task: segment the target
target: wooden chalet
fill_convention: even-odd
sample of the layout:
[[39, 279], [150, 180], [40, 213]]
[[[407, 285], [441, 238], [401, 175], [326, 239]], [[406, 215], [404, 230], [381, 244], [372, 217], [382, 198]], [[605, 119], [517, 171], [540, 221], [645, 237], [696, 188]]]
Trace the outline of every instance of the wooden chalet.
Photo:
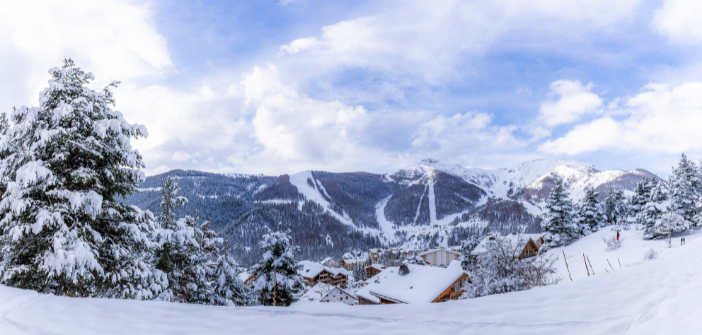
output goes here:
[[348, 277], [350, 273], [346, 270], [341, 268], [334, 268], [326, 267], [318, 263], [307, 261], [300, 262], [302, 269], [297, 273], [302, 276], [305, 281], [307, 286], [314, 286], [318, 283], [322, 283], [333, 286], [344, 288], [348, 287]]
[[459, 261], [453, 261], [446, 268], [409, 264], [404, 264], [400, 267], [389, 267], [378, 274], [374, 280], [369, 280], [370, 284], [360, 289], [356, 294], [360, 305], [378, 304], [419, 303], [434, 303], [457, 299], [464, 293], [464, 285], [470, 281], [468, 274], [462, 269]]
[[381, 272], [385, 267], [382, 266], [378, 264], [373, 264], [371, 265], [366, 267], [366, 279], [371, 278]]
[[[514, 233], [500, 237], [507, 239], [514, 245], [519, 246], [514, 256], [516, 259], [522, 259], [536, 256], [540, 248], [544, 241], [542, 236], [539, 234], [518, 234]], [[476, 257], [483, 252], [484, 252], [487, 245], [490, 241], [494, 241], [496, 238], [494, 235], [485, 237], [471, 253], [471, 256]]]

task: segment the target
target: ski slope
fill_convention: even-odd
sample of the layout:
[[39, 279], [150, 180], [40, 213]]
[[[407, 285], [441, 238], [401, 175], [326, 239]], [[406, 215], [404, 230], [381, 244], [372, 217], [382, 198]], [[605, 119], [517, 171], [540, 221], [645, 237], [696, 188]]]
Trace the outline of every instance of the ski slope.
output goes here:
[[608, 273], [597, 271], [595, 276], [581, 277], [571, 282], [567, 280], [558, 285], [519, 292], [474, 299], [434, 304], [368, 306], [348, 306], [344, 304], [297, 304], [289, 308], [274, 307], [235, 308], [204, 306], [159, 302], [59, 297], [0, 286], [0, 334], [68, 334], [72, 335], [93, 334], [320, 334], [324, 333], [345, 334], [528, 334], [693, 334], [702, 329], [702, 319], [696, 314], [702, 295], [702, 269], [699, 265], [702, 258], [702, 239], [689, 239], [686, 246], [669, 249], [658, 259]]

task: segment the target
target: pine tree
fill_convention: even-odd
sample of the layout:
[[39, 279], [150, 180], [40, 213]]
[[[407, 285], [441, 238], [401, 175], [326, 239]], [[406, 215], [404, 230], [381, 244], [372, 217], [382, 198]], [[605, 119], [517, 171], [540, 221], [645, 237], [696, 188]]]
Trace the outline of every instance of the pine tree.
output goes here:
[[0, 204], [0, 241], [3, 253], [0, 269], [3, 284], [60, 295], [79, 296], [97, 296], [150, 299], [160, 292], [165, 280], [152, 267], [152, 244], [149, 238], [156, 232], [152, 214], [122, 203], [121, 199], [135, 192], [139, 182], [144, 180], [142, 156], [129, 144], [131, 139], [148, 135], [144, 126], [128, 124], [120, 113], [111, 109], [115, 102], [110, 87], [117, 87], [117, 81], [98, 93], [86, 86], [94, 79], [91, 73], [85, 73], [70, 60], [65, 60], [63, 68], [51, 68], [50, 87], [41, 92], [38, 107], [22, 107], [14, 110], [11, 116], [13, 122], [0, 142], [2, 150], [10, 150], [0, 163], [0, 179], [8, 181], [7, 190]]
[[622, 190], [609, 188], [610, 189], [605, 200], [603, 212], [603, 217], [605, 225], [622, 225], [626, 229], [626, 217], [628, 210], [625, 197]]
[[578, 212], [579, 222], [582, 232], [586, 235], [598, 230], [602, 221], [602, 217], [598, 199], [599, 194], [593, 187], [585, 187], [585, 194]]
[[546, 216], [541, 224], [544, 235], [544, 244], [545, 250], [567, 244], [576, 239], [577, 235], [573, 228], [572, 215], [572, 203], [566, 191], [563, 181], [558, 177], [555, 181], [548, 198], [546, 206]]
[[268, 232], [262, 236], [262, 241], [259, 243], [262, 254], [262, 256], [258, 264], [254, 266], [252, 270], [256, 275], [255, 289], [260, 291], [262, 305], [288, 306], [296, 301], [295, 297], [303, 288], [303, 280], [297, 271], [302, 268], [294, 259], [294, 254], [300, 249], [291, 244], [290, 231], [279, 229], [275, 232], [267, 228]]
[[479, 245], [480, 241], [486, 236], [479, 237], [474, 235], [467, 239], [462, 242], [459, 260], [460, 258], [462, 268], [466, 271], [472, 271], [478, 264], [477, 257], [473, 257], [471, 254], [475, 248]]
[[645, 211], [646, 206], [651, 196], [651, 191], [653, 182], [644, 177], [637, 185], [632, 196], [629, 201], [629, 208], [628, 219], [629, 223], [637, 223], [641, 224], [644, 220], [643, 216]]
[[354, 266], [353, 273], [354, 281], [358, 283], [359, 282], [365, 281], [367, 279], [366, 266], [362, 264], [356, 264], [358, 265]]
[[670, 192], [664, 182], [656, 180], [651, 191], [651, 196], [646, 206], [643, 217], [644, 219], [644, 239], [654, 239], [671, 238], [672, 234], [683, 232], [688, 230], [691, 226], [690, 222], [686, 220], [679, 213], [670, 199]]
[[684, 220], [691, 224], [695, 223], [695, 217], [697, 213], [696, 203], [701, 194], [702, 188], [702, 180], [697, 165], [692, 161], [688, 160], [685, 154], [683, 154], [677, 167], [673, 169], [672, 173], [669, 179], [670, 196], [673, 208], [678, 214], [682, 216]]

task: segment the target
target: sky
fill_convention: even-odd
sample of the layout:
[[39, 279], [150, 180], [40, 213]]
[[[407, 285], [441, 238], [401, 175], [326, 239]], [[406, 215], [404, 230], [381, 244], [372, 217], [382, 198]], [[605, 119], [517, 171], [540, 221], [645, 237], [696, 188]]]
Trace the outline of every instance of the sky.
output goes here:
[[667, 176], [683, 152], [697, 161], [702, 153], [702, 2], [677, 0], [650, 1], [616, 0], [393, 1], [242, 0], [224, 1], [37, 0], [6, 3], [0, 15], [0, 110], [10, 112], [14, 106], [38, 106], [38, 93], [49, 84], [48, 70], [69, 57], [96, 78], [90, 87], [100, 89], [116, 79], [122, 82], [115, 91], [116, 107], [129, 122], [146, 125], [150, 136], [132, 142], [144, 157], [147, 176], [177, 169], [274, 175], [308, 170], [389, 172], [415, 164], [426, 157], [470, 167], [507, 168], [532, 159], [575, 159], [607, 169], [644, 169]]

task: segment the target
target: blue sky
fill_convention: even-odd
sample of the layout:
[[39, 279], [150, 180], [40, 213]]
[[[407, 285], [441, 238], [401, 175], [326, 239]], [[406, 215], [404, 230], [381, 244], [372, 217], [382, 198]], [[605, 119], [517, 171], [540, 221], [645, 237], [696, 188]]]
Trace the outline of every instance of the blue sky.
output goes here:
[[96, 76], [96, 88], [116, 79], [124, 82], [116, 92], [117, 107], [130, 122], [146, 124], [151, 136], [133, 143], [144, 154], [148, 175], [178, 168], [225, 172], [280, 174], [309, 169], [385, 172], [414, 164], [424, 158], [486, 168], [507, 167], [536, 158], [577, 159], [610, 169], [645, 168], [665, 176], [683, 151], [695, 160], [702, 156], [702, 62], [699, 58], [702, 44], [702, 3], [681, 0], [501, 1], [327, 1], [305, 0], [263, 1], [148, 1], [107, 0], [99, 2], [67, 1], [32, 1], [17, 3], [0, 15], [0, 79], [0, 105], [9, 111], [12, 106], [36, 105], [36, 95], [46, 84], [47, 70], [69, 57]]

